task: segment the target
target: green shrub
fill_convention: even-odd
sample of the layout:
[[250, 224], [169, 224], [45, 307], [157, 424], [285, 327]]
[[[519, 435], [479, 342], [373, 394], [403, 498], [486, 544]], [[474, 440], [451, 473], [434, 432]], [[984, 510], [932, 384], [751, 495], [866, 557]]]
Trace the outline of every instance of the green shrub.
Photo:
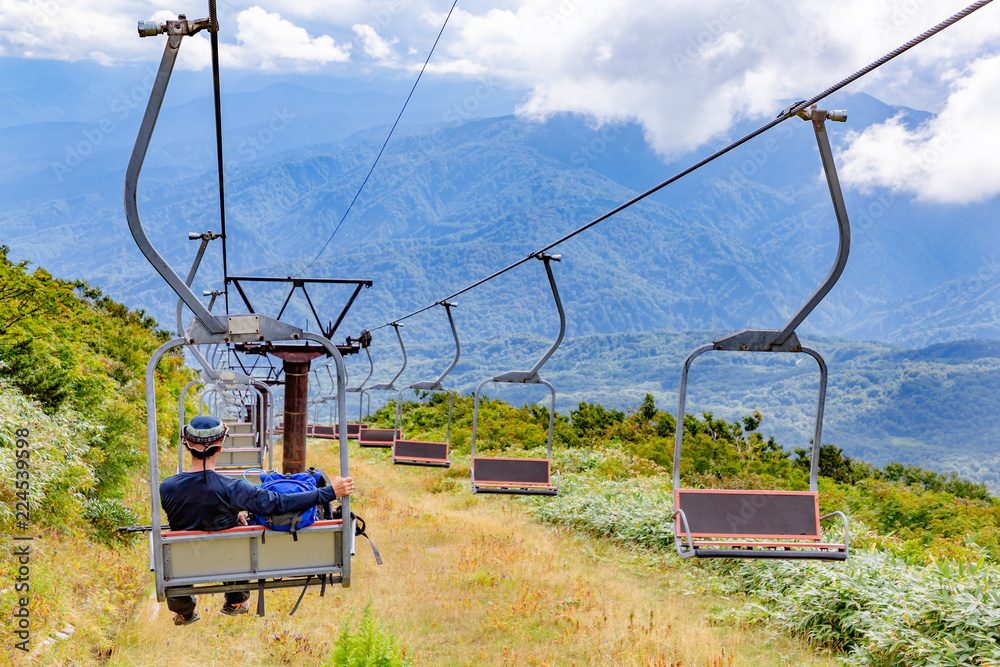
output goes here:
[[117, 498], [96, 498], [85, 502], [83, 517], [90, 527], [94, 535], [102, 542], [107, 545], [112, 546], [131, 543], [136, 534], [119, 532], [118, 527], [136, 525], [139, 521], [137, 515]]
[[382, 628], [372, 609], [370, 601], [362, 611], [360, 624], [355, 633], [351, 633], [354, 616], [346, 618], [343, 622], [330, 659], [324, 664], [328, 667], [404, 667], [413, 663], [405, 655], [405, 651], [397, 647], [395, 638]]

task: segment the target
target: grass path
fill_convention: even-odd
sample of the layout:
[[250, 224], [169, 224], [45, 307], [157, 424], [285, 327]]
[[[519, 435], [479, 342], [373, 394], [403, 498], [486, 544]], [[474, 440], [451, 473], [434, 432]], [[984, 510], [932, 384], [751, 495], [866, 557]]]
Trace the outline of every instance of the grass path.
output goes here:
[[[389, 465], [387, 452], [381, 450], [351, 457], [358, 490], [354, 504], [383, 555], [386, 564], [377, 567], [366, 540], [359, 540], [351, 588], [329, 587], [323, 599], [313, 587], [294, 618], [287, 615], [300, 591], [276, 591], [267, 593], [268, 616], [229, 618], [216, 613], [222, 597], [199, 598], [201, 621], [189, 627], [175, 628], [165, 607], [151, 600], [143, 604], [119, 636], [108, 664], [125, 666], [254, 665], [315, 665], [328, 655], [345, 616], [356, 618], [369, 600], [385, 629], [396, 636], [416, 665], [603, 665], [699, 666], [834, 665], [834, 659], [815, 655], [801, 643], [760, 630], [713, 626], [704, 619], [714, 601], [698, 596], [683, 566], [666, 567], [663, 560], [531, 522], [521, 501], [506, 496], [471, 496], [463, 477], [455, 490], [439, 492], [444, 471]], [[327, 443], [317, 442], [310, 449], [318, 464], [335, 470], [336, 454]]]

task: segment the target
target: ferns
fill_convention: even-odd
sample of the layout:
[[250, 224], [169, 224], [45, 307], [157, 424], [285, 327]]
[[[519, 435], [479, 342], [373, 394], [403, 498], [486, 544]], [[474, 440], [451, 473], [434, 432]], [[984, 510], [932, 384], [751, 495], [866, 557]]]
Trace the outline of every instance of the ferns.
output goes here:
[[351, 627], [355, 617], [348, 617], [343, 622], [330, 659], [324, 666], [328, 667], [405, 667], [412, 664], [405, 656], [405, 651], [397, 647], [394, 637], [382, 629], [372, 609], [372, 604], [370, 600], [362, 612], [360, 624], [355, 634], [351, 634]]

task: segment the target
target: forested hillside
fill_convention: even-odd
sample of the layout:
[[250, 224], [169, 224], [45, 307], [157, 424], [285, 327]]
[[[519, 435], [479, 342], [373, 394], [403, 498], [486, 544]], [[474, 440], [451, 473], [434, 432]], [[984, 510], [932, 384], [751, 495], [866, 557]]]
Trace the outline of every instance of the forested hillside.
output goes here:
[[[995, 341], [958, 341], [916, 350], [880, 343], [860, 343], [838, 338], [804, 337], [803, 342], [818, 350], [828, 362], [829, 378], [823, 439], [854, 457], [880, 466], [895, 461], [958, 474], [1000, 491], [1000, 344]], [[723, 331], [679, 332], [661, 331], [568, 337], [541, 372], [557, 388], [557, 413], [566, 414], [582, 401], [624, 411], [639, 405], [648, 392], [662, 411], [676, 412], [680, 367], [690, 351], [727, 333]], [[687, 410], [695, 415], [705, 411], [730, 421], [759, 410], [762, 416], [761, 431], [790, 448], [807, 446], [813, 434], [818, 376], [815, 362], [800, 355], [735, 354], [709, 353], [699, 358], [691, 369]], [[462, 338], [462, 357], [445, 384], [463, 392], [472, 392], [480, 381], [510, 369], [528, 369], [552, 341], [537, 335], [515, 335], [472, 341]], [[400, 384], [436, 378], [454, 355], [453, 343], [423, 340], [413, 326], [401, 330], [409, 358]], [[375, 370], [371, 383], [388, 382], [403, 361], [391, 329], [376, 331], [372, 354]], [[486, 385], [486, 394], [515, 403], [547, 400], [539, 387]], [[368, 374], [367, 358], [361, 355], [346, 359], [351, 380], [355, 384]], [[436, 309], [421, 319], [426, 328], [447, 329], [447, 319]], [[464, 335], [467, 314], [460, 307], [454, 313], [460, 336]], [[328, 378], [322, 372], [317, 379], [328, 394]], [[357, 401], [351, 398], [348, 414], [356, 415]], [[376, 403], [390, 397], [374, 394]]]
[[[33, 535], [29, 597], [35, 645], [70, 621], [80, 626], [82, 640], [98, 648], [110, 644], [120, 623], [128, 618], [143, 587], [139, 570], [115, 565], [114, 547], [122, 547], [117, 527], [136, 523], [139, 516], [148, 515], [148, 492], [138, 496], [136, 481], [146, 476], [145, 373], [148, 356], [166, 339], [153, 320], [140, 311], [132, 311], [84, 283], [56, 280], [46, 270], [8, 260], [6, 246], [0, 246], [0, 546], [7, 555], [0, 564], [0, 588], [10, 592], [18, 565], [13, 536]], [[192, 374], [177, 354], [166, 357], [157, 370], [160, 445], [176, 441], [176, 395]], [[15, 646], [14, 624], [4, 623], [4, 655], [24, 657]], [[9, 620], [21, 597], [7, 593], [0, 597], [0, 616]], [[56, 557], [60, 550], [71, 562]]]

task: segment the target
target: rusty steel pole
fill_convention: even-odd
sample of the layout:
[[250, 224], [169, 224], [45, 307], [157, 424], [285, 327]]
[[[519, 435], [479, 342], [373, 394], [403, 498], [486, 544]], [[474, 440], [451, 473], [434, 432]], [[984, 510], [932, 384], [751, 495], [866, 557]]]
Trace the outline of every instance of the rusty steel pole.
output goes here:
[[307, 402], [308, 398], [308, 377], [311, 361], [293, 361], [285, 359], [283, 363], [285, 381], [284, 402], [284, 422], [282, 471], [288, 475], [305, 471], [306, 465]]

